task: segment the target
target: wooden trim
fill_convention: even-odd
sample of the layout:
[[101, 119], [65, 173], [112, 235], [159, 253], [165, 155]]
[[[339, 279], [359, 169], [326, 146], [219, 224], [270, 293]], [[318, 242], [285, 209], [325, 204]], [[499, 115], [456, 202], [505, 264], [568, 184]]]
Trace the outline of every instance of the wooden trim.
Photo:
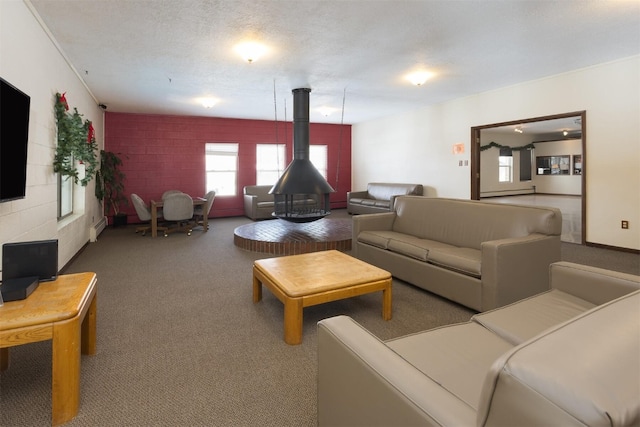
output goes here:
[[589, 242], [585, 242], [585, 246], [593, 247], [603, 249], [614, 250], [614, 251], [630, 253], [635, 254], [639, 254], [640, 256], [640, 250], [615, 246], [613, 246], [602, 244]]

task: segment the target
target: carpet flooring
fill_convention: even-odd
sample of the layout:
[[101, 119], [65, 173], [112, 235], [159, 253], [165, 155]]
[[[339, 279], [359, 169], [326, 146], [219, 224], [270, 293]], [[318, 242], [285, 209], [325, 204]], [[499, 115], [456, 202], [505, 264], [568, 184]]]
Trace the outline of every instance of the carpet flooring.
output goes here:
[[[98, 274], [97, 355], [81, 357], [81, 404], [79, 413], [69, 426], [316, 426], [316, 323], [324, 318], [340, 314], [348, 314], [383, 340], [434, 327], [469, 320], [474, 311], [397, 280], [393, 283], [393, 319], [385, 322], [381, 316], [381, 292], [307, 308], [304, 312], [303, 344], [289, 347], [283, 340], [283, 305], [265, 288], [262, 302], [252, 304], [252, 262], [270, 255], [245, 251], [233, 245], [233, 229], [250, 221], [240, 217], [212, 219], [209, 233], [195, 230], [191, 236], [179, 233], [157, 238], [135, 235], [134, 226], [107, 229], [66, 267], [65, 273], [92, 271]], [[45, 426], [51, 424], [51, 342], [44, 342], [11, 348], [11, 367], [0, 375], [0, 426]], [[563, 243], [563, 259], [639, 274], [638, 255]], [[349, 217], [339, 209], [331, 214], [336, 217]]]

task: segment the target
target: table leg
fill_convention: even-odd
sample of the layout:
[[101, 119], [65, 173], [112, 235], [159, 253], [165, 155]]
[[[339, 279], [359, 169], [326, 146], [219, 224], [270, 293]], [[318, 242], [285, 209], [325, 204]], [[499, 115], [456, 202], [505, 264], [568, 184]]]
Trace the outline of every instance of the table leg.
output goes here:
[[81, 354], [92, 355], [96, 354], [96, 344], [97, 338], [96, 329], [97, 307], [97, 295], [94, 295], [88, 310], [82, 323], [81, 330]]
[[284, 339], [287, 344], [294, 345], [300, 344], [302, 342], [303, 310], [303, 302], [301, 298], [286, 298], [284, 302]]
[[257, 278], [256, 273], [255, 267], [254, 266], [253, 283], [253, 302], [256, 303], [262, 300], [262, 286], [261, 281]]
[[7, 370], [9, 366], [10, 357], [9, 348], [7, 347], [5, 348], [0, 348], [0, 372]]
[[389, 285], [383, 291], [383, 299], [382, 316], [384, 320], [390, 320], [392, 317], [392, 286], [390, 281]]
[[53, 327], [52, 362], [52, 424], [56, 426], [68, 422], [76, 416], [79, 408], [80, 394], [80, 347], [81, 331], [80, 318], [76, 317], [67, 321], [55, 323]]
[[155, 202], [151, 200], [151, 227], [152, 237], [157, 237], [157, 207]]

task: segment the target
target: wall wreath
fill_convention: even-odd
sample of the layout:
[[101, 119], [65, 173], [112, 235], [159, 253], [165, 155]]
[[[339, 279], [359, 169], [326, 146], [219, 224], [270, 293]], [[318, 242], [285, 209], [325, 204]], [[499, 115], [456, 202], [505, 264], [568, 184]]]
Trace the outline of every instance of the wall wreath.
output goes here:
[[[64, 176], [73, 177], [75, 183], [79, 183], [85, 187], [93, 178], [98, 168], [97, 145], [95, 138], [95, 132], [91, 121], [83, 119], [76, 107], [70, 114], [65, 94], [56, 93], [55, 108], [55, 115], [57, 127], [57, 145], [53, 163], [54, 171]], [[79, 179], [76, 161], [85, 165], [85, 178]]]
[[534, 149], [535, 147], [533, 143], [518, 147], [511, 147], [502, 145], [492, 141], [488, 144], [480, 147], [480, 151], [484, 151], [493, 147], [500, 148], [508, 148], [514, 151], [517, 151], [529, 149]]

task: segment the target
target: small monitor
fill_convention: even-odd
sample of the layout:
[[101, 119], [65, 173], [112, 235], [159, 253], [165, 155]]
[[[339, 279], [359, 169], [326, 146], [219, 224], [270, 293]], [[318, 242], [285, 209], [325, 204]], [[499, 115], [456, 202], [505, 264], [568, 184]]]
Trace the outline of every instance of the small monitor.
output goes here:
[[37, 276], [40, 282], [56, 280], [58, 272], [58, 239], [47, 240], [9, 243], [3, 244], [2, 251], [2, 282], [12, 279], [35, 276]]

